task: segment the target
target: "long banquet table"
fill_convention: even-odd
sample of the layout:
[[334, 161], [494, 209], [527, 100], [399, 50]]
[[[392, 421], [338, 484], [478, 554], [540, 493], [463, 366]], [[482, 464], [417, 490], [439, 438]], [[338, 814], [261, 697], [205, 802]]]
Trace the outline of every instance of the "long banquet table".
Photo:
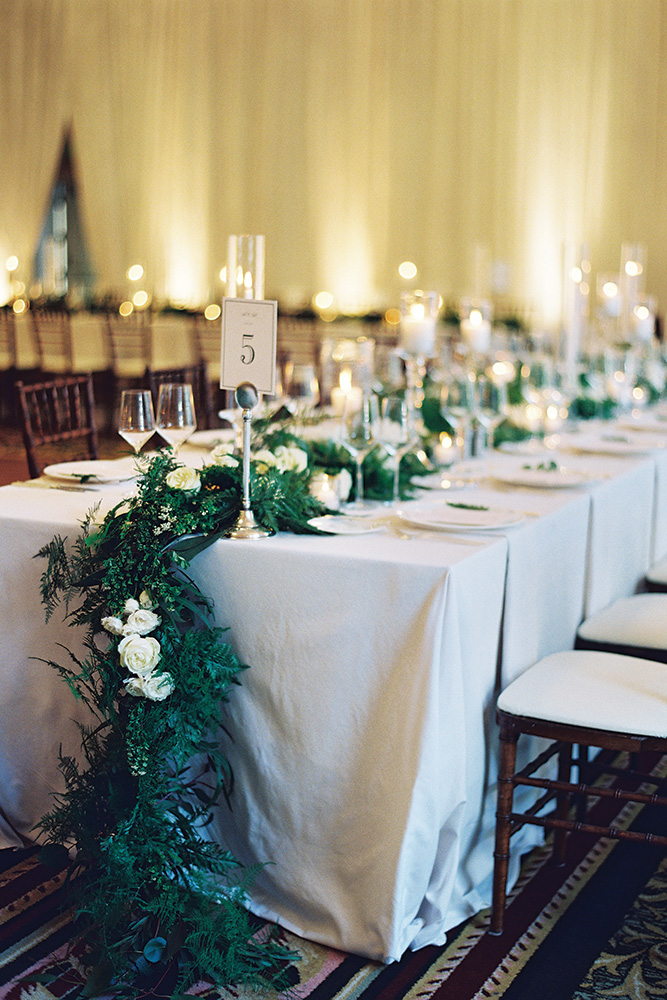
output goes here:
[[[251, 907], [308, 939], [384, 961], [398, 959], [406, 949], [444, 942], [448, 929], [489, 904], [495, 776], [494, 702], [498, 689], [544, 654], [571, 647], [581, 618], [636, 590], [648, 566], [667, 551], [667, 448], [636, 457], [559, 453], [569, 468], [585, 470], [588, 478], [573, 489], [524, 489], [481, 478], [446, 497], [504, 506], [523, 515], [521, 524], [487, 533], [453, 534], [389, 529], [353, 537], [281, 535], [251, 542], [219, 541], [195, 558], [192, 569], [242, 661], [251, 665], [225, 711], [236, 780], [232, 811], [220, 808], [210, 831], [247, 864], [262, 863], [252, 893]], [[35, 658], [59, 658], [58, 641], [74, 649], [78, 638], [58, 616], [46, 626], [38, 594], [43, 561], [31, 558], [55, 533], [71, 536], [93, 501], [108, 507], [122, 495], [122, 487], [106, 487], [96, 494], [54, 490], [44, 481], [0, 489], [0, 846], [23, 843], [59, 788], [58, 749], [77, 750], [77, 707], [56, 672]], [[493, 454], [494, 467], [516, 468], [518, 456]], [[182, 449], [182, 459], [193, 460], [195, 449]]]

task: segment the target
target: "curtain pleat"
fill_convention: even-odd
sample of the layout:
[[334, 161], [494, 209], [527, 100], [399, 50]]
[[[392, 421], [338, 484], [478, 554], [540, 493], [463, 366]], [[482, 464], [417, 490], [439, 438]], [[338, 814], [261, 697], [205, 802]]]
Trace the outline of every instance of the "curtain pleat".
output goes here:
[[[562, 243], [588, 243], [595, 271], [618, 270], [621, 242], [632, 240], [648, 244], [648, 289], [667, 302], [667, 191], [667, 0], [245, 0], [24, 0], [4, 4], [0, 51], [1, 137], [0, 262], [15, 253], [27, 282], [66, 129], [71, 125], [83, 226], [100, 293], [130, 294], [126, 268], [139, 261], [154, 301], [202, 305], [223, 295], [220, 273], [230, 232], [264, 232], [267, 238], [266, 293], [294, 306], [326, 288], [343, 311], [394, 305], [400, 288], [399, 262], [414, 259], [421, 282], [449, 297], [480, 287], [480, 259], [487, 261], [483, 283], [532, 310], [539, 323], [556, 324], [560, 306]], [[0, 299], [8, 295], [4, 271], [0, 271]]]

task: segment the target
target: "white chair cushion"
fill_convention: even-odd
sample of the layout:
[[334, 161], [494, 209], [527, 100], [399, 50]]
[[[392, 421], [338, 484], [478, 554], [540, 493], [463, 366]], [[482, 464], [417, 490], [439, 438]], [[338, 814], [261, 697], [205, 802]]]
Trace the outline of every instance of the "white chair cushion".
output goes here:
[[646, 579], [653, 583], [667, 586], [667, 556], [653, 565], [646, 574]]
[[571, 650], [550, 655], [539, 661], [514, 680], [501, 694], [498, 700], [498, 708], [510, 714], [613, 732], [647, 736], [667, 737], [667, 666], [655, 661], [599, 651]]
[[585, 640], [648, 648], [667, 649], [667, 594], [657, 593], [643, 593], [615, 601], [608, 608], [587, 618], [578, 629], [577, 634]]

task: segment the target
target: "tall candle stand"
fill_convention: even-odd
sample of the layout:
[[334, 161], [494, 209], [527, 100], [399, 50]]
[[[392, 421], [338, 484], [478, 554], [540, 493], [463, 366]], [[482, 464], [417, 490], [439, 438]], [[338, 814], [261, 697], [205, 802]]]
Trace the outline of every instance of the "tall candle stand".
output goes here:
[[250, 486], [250, 436], [252, 409], [256, 406], [259, 397], [255, 386], [248, 382], [243, 382], [236, 388], [235, 395], [237, 405], [242, 408], [243, 433], [242, 438], [242, 498], [241, 509], [235, 523], [225, 536], [234, 539], [253, 539], [267, 537], [271, 535], [270, 531], [263, 528], [256, 523], [251, 507]]
[[428, 362], [435, 353], [436, 328], [439, 300], [437, 293], [416, 290], [402, 292], [400, 304], [401, 317], [399, 331], [398, 355], [405, 361], [406, 377], [406, 399], [413, 426], [418, 425], [425, 393], [424, 384]]

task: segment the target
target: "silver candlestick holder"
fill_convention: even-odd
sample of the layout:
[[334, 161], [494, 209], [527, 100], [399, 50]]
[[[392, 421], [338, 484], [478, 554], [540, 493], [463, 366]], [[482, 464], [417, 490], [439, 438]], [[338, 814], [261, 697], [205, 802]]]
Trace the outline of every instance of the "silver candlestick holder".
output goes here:
[[253, 539], [267, 537], [271, 535], [270, 531], [263, 528], [256, 523], [251, 507], [250, 488], [250, 434], [252, 410], [257, 403], [259, 398], [256, 388], [250, 382], [240, 383], [235, 392], [236, 404], [242, 408], [243, 429], [242, 434], [242, 498], [241, 509], [235, 523], [227, 533], [226, 537], [234, 539]]

